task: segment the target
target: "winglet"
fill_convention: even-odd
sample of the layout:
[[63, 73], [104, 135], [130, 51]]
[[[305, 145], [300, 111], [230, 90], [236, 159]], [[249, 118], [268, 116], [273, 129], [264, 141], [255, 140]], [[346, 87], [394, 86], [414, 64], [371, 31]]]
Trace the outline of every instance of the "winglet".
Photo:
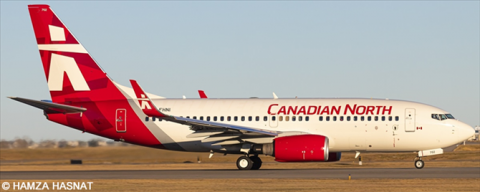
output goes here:
[[200, 96], [200, 98], [205, 99], [207, 99], [208, 98], [203, 90], [198, 90], [198, 92]]
[[147, 116], [160, 117], [165, 117], [168, 116], [164, 114], [159, 111], [155, 106], [151, 100], [148, 96], [139, 85], [135, 80], [130, 80], [132, 87], [138, 100], [142, 110]]
[[273, 92], [271, 93], [273, 93], [273, 97], [274, 99], [278, 99], [277, 95]]

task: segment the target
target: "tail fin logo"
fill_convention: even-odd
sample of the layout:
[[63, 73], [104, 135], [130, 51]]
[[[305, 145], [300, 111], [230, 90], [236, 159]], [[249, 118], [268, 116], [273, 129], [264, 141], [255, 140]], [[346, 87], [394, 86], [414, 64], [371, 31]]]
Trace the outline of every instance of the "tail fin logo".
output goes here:
[[149, 99], [147, 98], [145, 94], [141, 94], [141, 98], [139, 98], [139, 99], [141, 103], [141, 109], [151, 109], [151, 107], [149, 103]]
[[52, 41], [64, 41], [66, 40], [64, 28], [51, 25], [47, 26], [49, 27], [50, 36]]
[[53, 53], [52, 54], [49, 71], [48, 82], [48, 86], [50, 91], [63, 91], [64, 73], [68, 76], [71, 83], [75, 91], [91, 91], [77, 64], [74, 58]]

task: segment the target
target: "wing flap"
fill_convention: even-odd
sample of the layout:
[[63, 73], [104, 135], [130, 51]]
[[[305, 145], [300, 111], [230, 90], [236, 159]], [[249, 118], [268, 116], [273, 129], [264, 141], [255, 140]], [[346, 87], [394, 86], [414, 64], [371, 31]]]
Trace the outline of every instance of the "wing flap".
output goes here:
[[212, 144], [213, 146], [226, 145], [233, 145], [242, 143], [238, 140], [225, 140], [227, 141], [223, 141], [216, 143]]
[[190, 138], [205, 137], [219, 134], [224, 133], [224, 131], [220, 131], [210, 132], [203, 131], [201, 132], [195, 132], [188, 135], [185, 137]]
[[240, 136], [222, 136], [218, 137], [209, 137], [205, 139], [202, 140], [202, 143], [215, 142], [222, 141], [235, 138], [237, 138]]

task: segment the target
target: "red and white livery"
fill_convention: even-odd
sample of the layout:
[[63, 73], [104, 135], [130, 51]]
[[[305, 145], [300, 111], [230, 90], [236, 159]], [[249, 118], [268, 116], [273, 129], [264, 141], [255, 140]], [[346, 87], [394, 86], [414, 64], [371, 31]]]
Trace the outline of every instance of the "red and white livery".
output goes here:
[[[260, 168], [262, 163], [259, 154], [274, 156], [278, 162], [339, 161], [342, 152], [350, 151], [363, 152], [418, 152], [418, 157], [414, 164], [418, 168], [422, 168], [424, 164], [420, 157], [444, 153], [442, 148], [453, 145], [467, 139], [475, 133], [472, 127], [455, 119], [448, 112], [432, 106], [415, 102], [396, 100], [374, 99], [280, 99], [274, 95], [274, 99], [167, 99], [143, 91], [136, 81], [131, 80], [132, 88], [120, 85], [111, 80], [93, 59], [86, 50], [54, 13], [48, 5], [28, 5], [29, 10], [52, 101], [40, 101], [16, 97], [11, 98], [43, 110], [48, 120], [82, 131], [119, 141], [155, 148], [182, 151], [205, 152], [228, 154], [242, 154], [237, 161], [237, 167], [242, 170]], [[207, 98], [204, 93], [200, 92], [201, 98]]]

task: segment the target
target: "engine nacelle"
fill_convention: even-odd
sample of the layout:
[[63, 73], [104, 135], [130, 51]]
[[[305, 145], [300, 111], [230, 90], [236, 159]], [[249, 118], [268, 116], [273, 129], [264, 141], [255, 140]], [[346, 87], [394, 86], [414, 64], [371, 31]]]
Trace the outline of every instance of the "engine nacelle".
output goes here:
[[274, 150], [275, 160], [281, 162], [291, 162], [314, 161], [328, 161], [329, 157], [328, 146], [328, 138], [324, 136], [320, 135], [310, 135], [301, 135], [289, 136], [281, 137], [274, 139]]
[[264, 154], [274, 156], [276, 161], [283, 162], [292, 162], [315, 161], [334, 161], [339, 160], [340, 156], [329, 159], [328, 138], [324, 136], [320, 135], [306, 134], [308, 135], [299, 135], [279, 137], [275, 139], [273, 143], [270, 144], [256, 145], [253, 148], [253, 152], [259, 154]]

